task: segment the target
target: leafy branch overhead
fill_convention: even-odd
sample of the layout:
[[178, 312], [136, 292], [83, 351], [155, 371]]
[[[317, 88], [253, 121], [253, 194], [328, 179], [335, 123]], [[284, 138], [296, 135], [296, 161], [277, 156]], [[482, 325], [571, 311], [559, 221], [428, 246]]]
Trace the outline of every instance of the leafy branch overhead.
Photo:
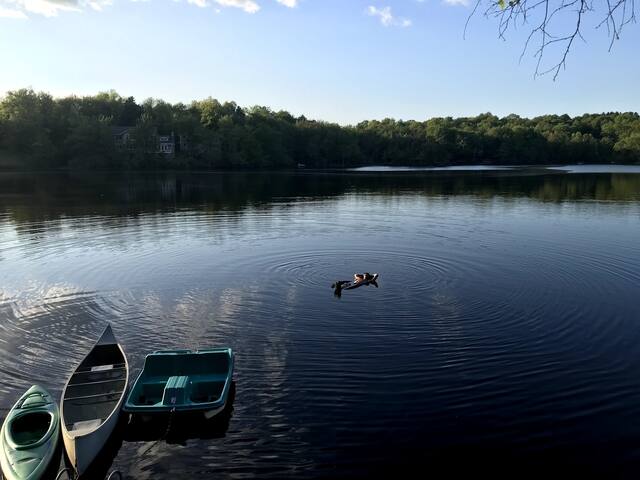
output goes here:
[[521, 60], [529, 51], [537, 61], [534, 75], [552, 74], [555, 81], [562, 69], [566, 68], [567, 59], [577, 39], [585, 41], [584, 33], [588, 29], [606, 29], [609, 40], [609, 51], [620, 37], [624, 29], [628, 24], [636, 22], [635, 9], [635, 0], [509, 0], [477, 0], [465, 27], [465, 34], [471, 18], [484, 8], [484, 16], [498, 20], [498, 37], [506, 41], [507, 33], [522, 27], [529, 29], [521, 55]]

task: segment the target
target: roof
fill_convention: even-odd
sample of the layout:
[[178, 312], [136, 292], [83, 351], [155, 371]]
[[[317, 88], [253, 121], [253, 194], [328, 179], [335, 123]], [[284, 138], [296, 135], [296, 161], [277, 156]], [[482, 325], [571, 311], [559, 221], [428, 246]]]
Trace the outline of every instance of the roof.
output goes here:
[[111, 132], [112, 136], [121, 136], [123, 135], [133, 128], [134, 127], [122, 126], [112, 126], [111, 128]]

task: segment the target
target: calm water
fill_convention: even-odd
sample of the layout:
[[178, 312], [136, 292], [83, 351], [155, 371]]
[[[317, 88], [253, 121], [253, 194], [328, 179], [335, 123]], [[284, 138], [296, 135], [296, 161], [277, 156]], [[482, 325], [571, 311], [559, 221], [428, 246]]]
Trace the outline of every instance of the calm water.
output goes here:
[[[146, 353], [156, 349], [229, 345], [237, 352], [233, 407], [210, 424], [182, 422], [160, 442], [166, 424], [145, 430], [123, 424], [103, 462], [105, 471], [120, 470], [127, 478], [294, 478], [360, 476], [413, 468], [432, 475], [438, 468], [488, 470], [521, 477], [531, 473], [580, 473], [636, 478], [640, 463], [640, 172], [598, 173], [508, 169], [496, 171], [377, 172], [274, 174], [0, 175], [0, 416], [4, 416], [23, 390], [37, 382], [59, 395], [66, 379], [109, 321], [122, 342], [136, 376]], [[335, 298], [329, 284], [361, 271], [380, 272], [379, 288], [364, 287]]]

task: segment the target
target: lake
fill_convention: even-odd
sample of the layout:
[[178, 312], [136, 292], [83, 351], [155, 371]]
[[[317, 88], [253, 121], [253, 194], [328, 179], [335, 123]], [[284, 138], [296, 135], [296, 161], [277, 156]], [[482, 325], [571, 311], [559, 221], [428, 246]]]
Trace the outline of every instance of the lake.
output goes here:
[[[165, 424], [146, 430], [123, 424], [103, 458], [104, 472], [119, 470], [125, 478], [336, 478], [405, 473], [416, 467], [427, 476], [444, 467], [451, 473], [470, 468], [512, 476], [575, 474], [636, 478], [640, 460], [640, 167], [578, 167], [566, 169], [514, 168], [464, 170], [259, 173], [0, 174], [0, 414], [3, 418], [22, 392], [35, 382], [59, 396], [66, 379], [110, 321], [137, 376], [147, 353], [160, 349], [230, 346], [236, 351], [235, 394], [230, 408], [215, 420], [174, 426], [164, 438]], [[364, 271], [380, 273], [379, 283], [334, 296], [331, 283]]]

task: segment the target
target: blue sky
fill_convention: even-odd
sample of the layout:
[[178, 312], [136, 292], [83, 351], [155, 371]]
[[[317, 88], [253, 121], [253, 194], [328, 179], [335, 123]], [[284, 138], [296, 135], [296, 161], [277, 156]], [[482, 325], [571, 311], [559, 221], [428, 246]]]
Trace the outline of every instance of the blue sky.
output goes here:
[[[489, 111], [502, 116], [513, 112], [525, 116], [553, 113], [579, 114], [589, 112], [640, 110], [640, 65], [637, 48], [640, 43], [640, 25], [629, 25], [610, 53], [606, 30], [594, 28], [600, 16], [596, 10], [585, 23], [585, 42], [577, 41], [565, 69], [555, 82], [550, 75], [534, 78], [535, 60], [530, 53], [518, 61], [528, 29], [524, 26], [509, 34], [506, 42], [497, 38], [497, 22], [476, 14], [463, 39], [464, 24], [472, 8], [466, 0], [115, 0], [0, 0], [0, 92], [30, 86], [56, 95], [87, 94], [113, 89], [126, 96], [161, 98], [173, 102], [212, 97], [249, 106], [258, 104], [343, 124], [378, 118], [424, 119], [436, 116], [467, 116]], [[571, 18], [558, 18], [557, 32], [571, 28]]]

